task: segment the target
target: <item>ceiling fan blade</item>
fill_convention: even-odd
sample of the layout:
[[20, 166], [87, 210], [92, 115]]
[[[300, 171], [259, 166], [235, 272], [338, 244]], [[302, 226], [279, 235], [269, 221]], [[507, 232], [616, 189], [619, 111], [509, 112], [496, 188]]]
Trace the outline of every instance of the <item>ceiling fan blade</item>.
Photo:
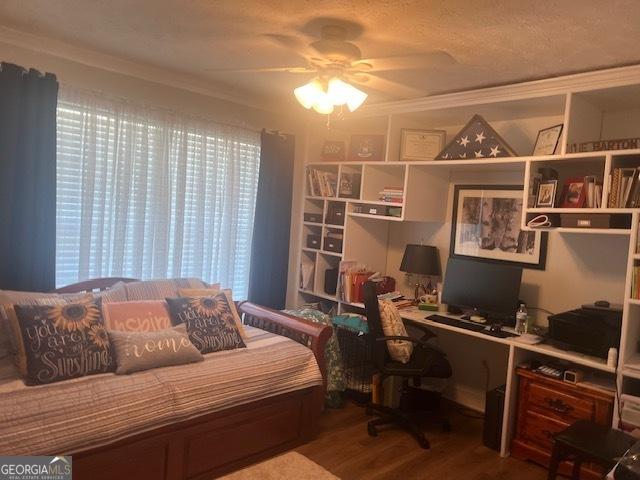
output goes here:
[[372, 65], [368, 70], [373, 72], [378, 71], [401, 70], [410, 70], [421, 69], [431, 67], [440, 67], [456, 65], [457, 61], [447, 52], [440, 50], [426, 52], [418, 54], [404, 55], [388, 57], [363, 59], [353, 63], [352, 68], [364, 64]]
[[366, 74], [354, 74], [348, 75], [348, 78], [354, 82], [359, 84], [382, 92], [394, 96], [404, 98], [417, 98], [425, 96], [427, 94], [422, 90], [412, 87], [390, 80], [378, 76], [373, 74], [368, 73]]
[[261, 35], [280, 46], [292, 51], [310, 62], [314, 59], [322, 59], [321, 54], [314, 48], [310, 46], [307, 42], [296, 36], [271, 33], [266, 33]]
[[257, 68], [235, 69], [207, 69], [204, 71], [215, 73], [281, 73], [308, 74], [315, 73], [316, 70], [305, 67], [266, 67], [264, 68]]

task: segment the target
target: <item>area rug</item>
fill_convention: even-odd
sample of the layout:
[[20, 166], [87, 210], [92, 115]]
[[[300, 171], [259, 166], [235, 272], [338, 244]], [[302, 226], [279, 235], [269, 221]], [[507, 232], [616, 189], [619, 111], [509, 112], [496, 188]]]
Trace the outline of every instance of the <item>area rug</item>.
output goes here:
[[263, 462], [232, 473], [220, 478], [226, 480], [294, 480], [340, 480], [340, 479], [299, 453], [293, 452], [290, 452]]

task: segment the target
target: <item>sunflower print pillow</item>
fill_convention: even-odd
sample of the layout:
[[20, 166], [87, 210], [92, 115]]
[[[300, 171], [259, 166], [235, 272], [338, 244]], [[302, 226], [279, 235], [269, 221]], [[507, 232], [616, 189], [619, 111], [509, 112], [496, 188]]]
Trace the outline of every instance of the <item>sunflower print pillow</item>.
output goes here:
[[185, 322], [190, 340], [199, 351], [204, 354], [219, 351], [246, 347], [234, 317], [235, 307], [228, 297], [223, 292], [214, 296], [192, 297], [166, 298], [171, 318], [172, 324], [177, 325]]
[[115, 366], [109, 337], [104, 327], [100, 305], [94, 300], [89, 299], [72, 303], [58, 304], [49, 306], [41, 305], [16, 305], [15, 309], [19, 325], [21, 338], [25, 349], [27, 367], [26, 384], [31, 385], [46, 384], [88, 375], [113, 371]]

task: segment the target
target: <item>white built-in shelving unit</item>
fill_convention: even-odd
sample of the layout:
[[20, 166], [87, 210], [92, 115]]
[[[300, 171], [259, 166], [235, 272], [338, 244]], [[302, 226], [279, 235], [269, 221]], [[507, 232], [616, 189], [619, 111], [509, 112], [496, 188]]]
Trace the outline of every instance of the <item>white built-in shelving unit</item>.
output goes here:
[[[629, 247], [618, 368], [609, 367], [604, 360], [558, 350], [545, 344], [532, 346], [520, 345], [510, 348], [507, 387], [507, 410], [503, 435], [503, 454], [508, 451], [515, 409], [515, 366], [522, 361], [536, 356], [564, 359], [615, 379], [622, 392], [640, 395], [640, 299], [631, 299], [631, 285], [634, 266], [640, 265], [640, 252], [636, 250], [640, 209], [607, 207], [610, 173], [617, 167], [640, 166], [640, 149], [587, 152], [569, 152], [567, 145], [596, 140], [640, 137], [640, 65], [508, 86], [366, 106], [346, 119], [334, 122], [329, 130], [320, 122], [309, 126], [305, 144], [306, 167], [330, 170], [340, 178], [341, 173], [359, 173], [361, 177], [360, 193], [354, 198], [325, 198], [309, 196], [305, 176], [303, 212], [323, 213], [322, 223], [304, 222], [299, 247], [300, 259], [305, 257], [314, 264], [313, 285], [298, 290], [299, 301], [319, 300], [332, 303], [339, 311], [362, 310], [362, 304], [350, 304], [324, 292], [324, 274], [327, 269], [337, 267], [340, 260], [356, 260], [374, 271], [385, 271], [390, 222], [444, 222], [451, 176], [455, 172], [473, 172], [490, 178], [495, 173], [509, 172], [522, 180], [524, 187], [522, 229], [532, 217], [542, 214], [598, 214], [623, 216], [629, 226], [622, 228], [548, 228], [562, 234], [620, 235], [629, 237]], [[399, 160], [401, 130], [405, 128], [434, 129], [445, 130], [449, 141], [475, 114], [481, 114], [521, 157], [487, 159], [405, 162]], [[528, 187], [531, 177], [542, 167], [552, 167], [559, 172], [559, 190], [565, 178], [595, 174], [603, 182], [602, 207], [589, 209], [537, 208], [529, 203]], [[348, 147], [351, 134], [383, 134], [386, 140], [384, 162], [319, 162], [321, 149], [325, 140], [343, 140]], [[373, 215], [355, 207], [380, 205], [377, 192], [387, 186], [403, 186], [402, 203], [392, 205], [402, 208], [400, 216]], [[558, 153], [546, 156], [531, 156], [538, 131], [556, 124], [564, 125]], [[307, 248], [305, 242], [308, 234], [325, 235], [330, 228], [339, 228], [343, 235], [342, 249], [339, 253]], [[333, 227], [324, 222], [331, 203], [344, 204], [344, 224]], [[617, 410], [613, 422], [617, 425]]]

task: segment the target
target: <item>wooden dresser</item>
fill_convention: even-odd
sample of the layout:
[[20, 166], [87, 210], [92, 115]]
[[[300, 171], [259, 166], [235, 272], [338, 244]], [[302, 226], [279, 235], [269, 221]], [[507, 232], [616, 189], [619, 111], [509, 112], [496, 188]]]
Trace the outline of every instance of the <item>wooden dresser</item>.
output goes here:
[[[546, 377], [523, 368], [518, 368], [516, 372], [519, 379], [519, 391], [516, 430], [511, 446], [511, 454], [516, 458], [533, 461], [548, 467], [551, 454], [553, 435], [579, 419], [588, 419], [604, 425], [611, 425], [614, 400], [614, 394], [582, 386], [573, 385]], [[581, 478], [602, 478], [602, 471], [595, 466], [584, 465]], [[558, 472], [567, 475], [571, 473], [571, 463], [565, 462]]]

